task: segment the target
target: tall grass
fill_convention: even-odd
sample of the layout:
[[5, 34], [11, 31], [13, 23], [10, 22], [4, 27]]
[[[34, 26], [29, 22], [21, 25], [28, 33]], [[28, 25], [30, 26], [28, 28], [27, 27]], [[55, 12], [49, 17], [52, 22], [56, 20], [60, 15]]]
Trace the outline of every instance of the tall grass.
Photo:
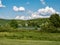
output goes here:
[[45, 33], [41, 32], [43, 33], [36, 31], [22, 31], [20, 32], [0, 32], [0, 38], [6, 38], [11, 39], [15, 39], [28, 40], [42, 40], [55, 41], [60, 41], [60, 33]]

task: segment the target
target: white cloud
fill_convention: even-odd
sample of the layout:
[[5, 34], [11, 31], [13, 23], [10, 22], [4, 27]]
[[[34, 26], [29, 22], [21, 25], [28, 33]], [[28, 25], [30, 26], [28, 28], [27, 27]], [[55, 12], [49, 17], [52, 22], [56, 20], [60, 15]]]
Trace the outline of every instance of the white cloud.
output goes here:
[[31, 17], [29, 16], [16, 16], [15, 20], [16, 19], [24, 20], [31, 19]]
[[32, 13], [31, 16], [32, 19], [39, 18], [49, 18], [51, 14], [58, 13], [60, 12], [58, 12], [54, 9], [52, 7], [48, 7], [47, 5], [47, 7], [40, 9], [36, 12]]
[[38, 12], [33, 12], [35, 13], [32, 13], [31, 17], [32, 19], [41, 17], [36, 13]]
[[25, 20], [30, 19], [43, 18], [49, 18], [51, 14], [58, 13], [60, 12], [58, 12], [54, 9], [52, 7], [48, 7], [47, 5], [47, 7], [40, 9], [37, 11], [36, 12], [28, 11], [29, 15], [31, 12], [31, 15], [30, 16], [26, 16], [24, 15], [22, 16], [18, 16], [14, 19], [18, 19]]
[[19, 11], [25, 11], [25, 8], [23, 7], [19, 7]]
[[45, 5], [46, 4], [44, 0], [40, 0], [43, 5]]
[[37, 13], [39, 12], [35, 12], [31, 15], [31, 19], [42, 18], [47, 18], [51, 17], [47, 15], [48, 16], [43, 16], [39, 14]]
[[4, 7], [6, 6], [2, 4], [1, 0], [0, 1], [0, 7]]
[[51, 16], [44, 16], [38, 15], [34, 14], [36, 15], [32, 14], [31, 16], [16, 16], [15, 20], [16, 19], [25, 20], [32, 19], [43, 18], [49, 18]]
[[15, 6], [13, 6], [13, 10], [16, 11], [24, 12], [25, 10], [25, 8], [23, 7], [19, 7], [19, 8]]
[[16, 19], [19, 19], [24, 20], [25, 18], [25, 16], [16, 16], [15, 20]]
[[13, 10], [16, 11], [20, 10], [15, 6], [13, 6]]
[[52, 7], [48, 7], [48, 6], [44, 8], [38, 10], [38, 14], [40, 15], [44, 15], [42, 16], [46, 15], [50, 15], [56, 13], [57, 13], [56, 10], [55, 11]]

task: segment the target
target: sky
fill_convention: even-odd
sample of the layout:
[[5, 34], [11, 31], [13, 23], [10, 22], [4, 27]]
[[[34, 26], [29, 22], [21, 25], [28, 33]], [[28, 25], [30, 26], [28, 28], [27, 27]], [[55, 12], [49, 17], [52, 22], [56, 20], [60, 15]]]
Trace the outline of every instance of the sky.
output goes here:
[[42, 18], [49, 18], [51, 14], [57, 13], [60, 14], [60, 5], [59, 7], [60, 3], [60, 0], [0, 0], [0, 18], [7, 19], [20, 19], [25, 20], [29, 19]]

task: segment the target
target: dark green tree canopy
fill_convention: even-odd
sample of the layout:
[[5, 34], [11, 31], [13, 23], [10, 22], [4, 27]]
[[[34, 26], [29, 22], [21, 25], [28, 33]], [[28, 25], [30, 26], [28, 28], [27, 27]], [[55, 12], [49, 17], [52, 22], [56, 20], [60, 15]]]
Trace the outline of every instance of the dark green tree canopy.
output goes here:
[[60, 27], [60, 23], [59, 14], [52, 14], [50, 18], [50, 22], [56, 27]]
[[10, 26], [14, 28], [18, 28], [18, 24], [16, 20], [11, 20], [10, 25]]

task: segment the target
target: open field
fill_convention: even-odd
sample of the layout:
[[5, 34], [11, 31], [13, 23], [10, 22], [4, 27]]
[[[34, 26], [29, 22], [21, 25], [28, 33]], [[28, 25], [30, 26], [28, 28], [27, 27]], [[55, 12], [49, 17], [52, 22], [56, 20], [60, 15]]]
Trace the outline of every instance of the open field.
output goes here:
[[25, 40], [13, 39], [0, 39], [0, 45], [60, 45], [60, 42], [58, 41], [42, 41], [30, 40]]
[[36, 31], [27, 31], [29, 30], [25, 31], [15, 32], [0, 32], [0, 38], [1, 38], [14, 39], [27, 40], [36, 40], [49, 41], [60, 41], [60, 33], [47, 33]]

